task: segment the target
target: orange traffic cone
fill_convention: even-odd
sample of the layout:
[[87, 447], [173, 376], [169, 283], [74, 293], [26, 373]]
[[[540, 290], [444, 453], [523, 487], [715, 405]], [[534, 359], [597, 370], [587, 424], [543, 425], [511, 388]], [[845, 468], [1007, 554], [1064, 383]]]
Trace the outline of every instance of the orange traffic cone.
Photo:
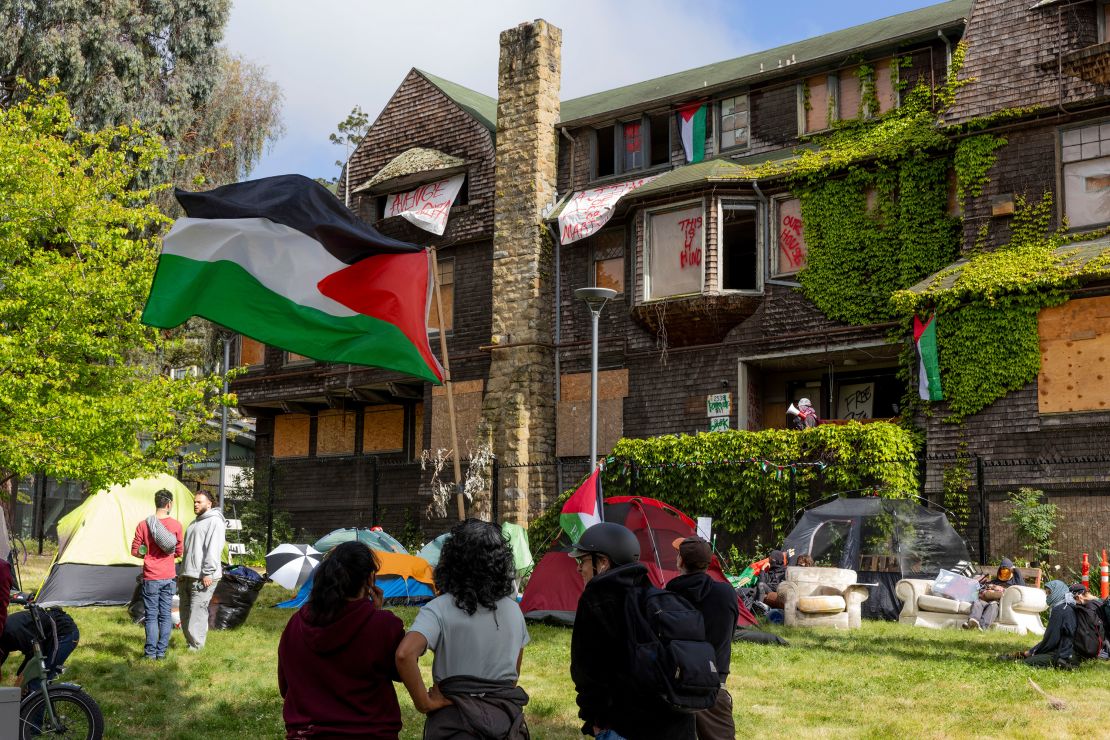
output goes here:
[[1088, 557], [1088, 553], [1084, 553], [1082, 558], [1081, 569], [1081, 581], [1084, 588], [1089, 592], [1089, 575], [1090, 565]]
[[1105, 600], [1110, 594], [1110, 564], [1107, 559], [1107, 552], [1104, 548], [1102, 551], [1102, 557], [1100, 565], [1100, 597]]

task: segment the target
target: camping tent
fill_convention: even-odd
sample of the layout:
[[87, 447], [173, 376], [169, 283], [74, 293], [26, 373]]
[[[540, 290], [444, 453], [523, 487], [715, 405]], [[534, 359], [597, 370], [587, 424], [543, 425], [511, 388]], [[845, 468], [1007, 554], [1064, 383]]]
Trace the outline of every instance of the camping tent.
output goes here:
[[[680, 511], [655, 499], [625, 496], [604, 499], [604, 521], [623, 524], [635, 533], [640, 543], [640, 561], [647, 567], [650, 581], [659, 588], [677, 575], [676, 552], [672, 547], [673, 540], [696, 535], [696, 523]], [[536, 565], [524, 593], [521, 608], [527, 619], [552, 621], [572, 625], [583, 585], [574, 560], [568, 556], [572, 545], [564, 534]], [[738, 624], [754, 625], [756, 620], [738, 599], [740, 611]], [[727, 582], [715, 557], [708, 574], [717, 581]]]
[[38, 592], [37, 601], [44, 606], [54, 605], [71, 606], [126, 604], [130, 602], [143, 560], [131, 556], [130, 548], [137, 524], [154, 512], [154, 493], [163, 487], [173, 493], [174, 499], [170, 514], [185, 527], [194, 520], [193, 493], [174, 477], [164, 474], [152, 478], [136, 479], [125, 485], [112, 487], [88, 497], [76, 508], [60, 520], [57, 525], [59, 548], [46, 580]]
[[[501, 526], [502, 534], [507, 540], [513, 555], [515, 568], [519, 576], [534, 566], [527, 535], [527, 530], [520, 525], [512, 522], [503, 522]], [[426, 560], [433, 568], [438, 565], [440, 554], [444, 544], [450, 536], [450, 531], [439, 535], [423, 546], [417, 555]]]
[[783, 550], [794, 549], [794, 559], [807, 552], [818, 563], [856, 570], [858, 582], [876, 584], [862, 607], [863, 617], [897, 619], [901, 606], [895, 595], [896, 582], [904, 577], [933, 578], [941, 568], [951, 568], [961, 560], [969, 560], [966, 543], [952, 527], [944, 513], [927, 509], [912, 499], [864, 498], [841, 498], [805, 511], [783, 545]]
[[313, 546], [317, 550], [323, 553], [340, 543], [357, 539], [376, 551], [394, 553], [408, 554], [408, 550], [397, 540], [380, 528], [373, 529], [363, 528], [343, 528], [334, 530], [317, 541]]
[[[384, 597], [392, 603], [411, 603], [415, 601], [425, 601], [434, 598], [432, 570], [428, 563], [421, 558], [403, 553], [374, 551], [380, 567], [376, 575], [376, 583], [383, 591]], [[309, 577], [295, 597], [275, 605], [284, 608], [297, 608], [306, 602], [311, 591], [313, 578]]]

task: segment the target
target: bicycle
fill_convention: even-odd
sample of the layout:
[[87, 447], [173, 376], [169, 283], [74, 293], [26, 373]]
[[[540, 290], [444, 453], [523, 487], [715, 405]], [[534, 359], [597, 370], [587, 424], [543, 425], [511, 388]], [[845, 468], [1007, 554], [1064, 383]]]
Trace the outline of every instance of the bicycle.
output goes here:
[[[48, 670], [42, 647], [47, 637], [42, 625], [42, 619], [49, 619], [43, 608], [24, 597], [12, 597], [12, 603], [22, 604], [31, 612], [35, 635], [32, 639], [33, 654], [27, 657], [19, 675], [24, 694], [20, 702], [20, 738], [62, 737], [89, 740], [102, 740], [104, 733], [104, 722], [102, 713], [97, 702], [76, 683], [55, 683], [64, 668], [53, 671]], [[32, 692], [28, 686], [39, 680], [39, 687]]]

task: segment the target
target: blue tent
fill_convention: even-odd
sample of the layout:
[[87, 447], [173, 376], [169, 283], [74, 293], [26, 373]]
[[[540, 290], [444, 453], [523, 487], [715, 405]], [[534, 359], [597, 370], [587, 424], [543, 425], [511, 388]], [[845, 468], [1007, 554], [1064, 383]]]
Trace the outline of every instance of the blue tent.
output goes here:
[[[434, 593], [431, 587], [417, 580], [394, 575], [379, 575], [376, 580], [377, 585], [382, 589], [386, 600], [390, 603], [401, 605], [426, 601], [434, 597]], [[280, 608], [299, 608], [308, 600], [314, 579], [310, 576], [293, 598], [274, 605]]]

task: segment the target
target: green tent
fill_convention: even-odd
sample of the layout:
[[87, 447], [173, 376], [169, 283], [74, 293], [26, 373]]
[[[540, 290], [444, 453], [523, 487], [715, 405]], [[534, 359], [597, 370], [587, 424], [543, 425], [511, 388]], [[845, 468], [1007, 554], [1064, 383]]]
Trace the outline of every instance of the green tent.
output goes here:
[[[527, 530], [519, 524], [504, 521], [501, 526], [502, 534], [508, 541], [513, 554], [514, 564], [518, 577], [533, 567], [534, 563], [528, 541]], [[428, 561], [433, 568], [438, 564], [442, 547], [450, 535], [449, 531], [438, 536], [429, 542], [419, 551], [418, 556]]]
[[175, 496], [171, 515], [186, 527], [194, 520], [192, 491], [174, 477], [164, 474], [152, 478], [136, 479], [125, 485], [112, 487], [90, 496], [57, 523], [59, 549], [46, 580], [38, 592], [37, 601], [43, 605], [77, 606], [127, 604], [131, 599], [143, 560], [131, 556], [130, 548], [137, 525], [154, 512], [154, 494], [164, 487]]

